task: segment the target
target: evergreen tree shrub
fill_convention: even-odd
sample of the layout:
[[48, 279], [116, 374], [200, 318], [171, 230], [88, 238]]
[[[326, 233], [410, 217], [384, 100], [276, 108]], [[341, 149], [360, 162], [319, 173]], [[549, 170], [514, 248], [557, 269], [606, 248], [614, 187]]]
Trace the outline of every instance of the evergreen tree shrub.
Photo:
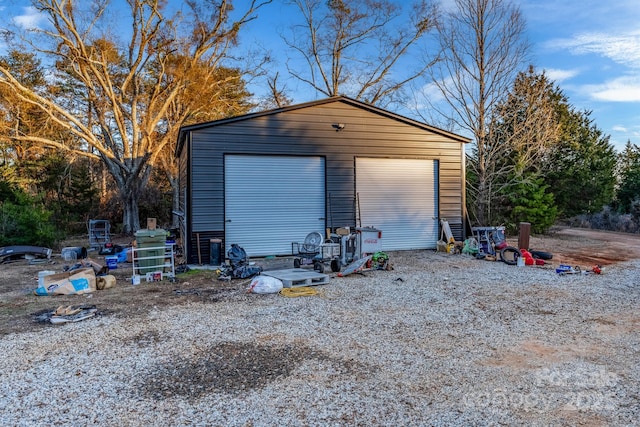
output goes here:
[[51, 212], [42, 207], [38, 203], [23, 192], [17, 189], [12, 188], [4, 184], [2, 187], [4, 192], [9, 189], [10, 196], [0, 202], [0, 247], [16, 245], [30, 245], [46, 247], [52, 247], [58, 238], [56, 229], [50, 222]]

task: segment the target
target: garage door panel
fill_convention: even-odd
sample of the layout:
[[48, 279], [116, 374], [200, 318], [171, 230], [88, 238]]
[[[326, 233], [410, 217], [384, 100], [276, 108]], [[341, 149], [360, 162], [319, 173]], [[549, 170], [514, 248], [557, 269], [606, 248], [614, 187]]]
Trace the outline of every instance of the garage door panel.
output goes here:
[[236, 243], [243, 247], [250, 256], [285, 255], [291, 254], [291, 241], [302, 241], [309, 232], [324, 230], [325, 220], [324, 158], [318, 157], [250, 156], [235, 155], [226, 155], [225, 160], [225, 239], [227, 250], [231, 243]]
[[432, 160], [416, 159], [356, 158], [356, 187], [360, 208], [361, 223], [365, 226], [372, 226], [381, 229], [383, 233], [383, 247], [387, 250], [422, 249], [435, 248], [438, 235], [437, 206], [437, 171], [436, 162]]

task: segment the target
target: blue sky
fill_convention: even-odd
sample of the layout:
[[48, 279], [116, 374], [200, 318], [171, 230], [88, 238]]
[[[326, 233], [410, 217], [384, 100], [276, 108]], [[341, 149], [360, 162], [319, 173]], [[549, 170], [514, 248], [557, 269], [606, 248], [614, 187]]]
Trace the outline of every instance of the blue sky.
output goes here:
[[[591, 117], [598, 128], [611, 137], [611, 142], [618, 150], [622, 149], [628, 140], [640, 146], [640, 2], [635, 0], [517, 0], [512, 2], [519, 7], [527, 23], [527, 36], [532, 45], [531, 62], [538, 71], [543, 70], [553, 79], [577, 109], [591, 111]], [[243, 35], [244, 42], [266, 44], [271, 43], [284, 49], [278, 33], [286, 30], [295, 10], [279, 2], [260, 12], [260, 21], [251, 24], [252, 33]], [[305, 102], [318, 96], [294, 81], [289, 81], [287, 85], [295, 102]], [[444, 0], [441, 6], [449, 8], [453, 0]]]
[[[527, 35], [532, 45], [531, 62], [539, 70], [544, 70], [551, 79], [555, 81], [568, 97], [571, 104], [580, 109], [592, 111], [591, 117], [598, 128], [611, 137], [611, 141], [619, 151], [628, 140], [640, 146], [640, 3], [636, 0], [514, 0], [515, 4], [520, 8], [527, 23]], [[241, 47], [247, 48], [259, 45], [269, 49], [281, 67], [286, 57], [286, 47], [278, 34], [286, 30], [293, 20], [296, 9], [287, 6], [280, 0], [276, 0], [261, 11], [258, 20], [252, 22], [241, 36]], [[29, 6], [28, 1], [0, 0], [0, 11], [6, 20], [10, 15], [16, 24], [27, 27], [42, 25], [43, 21]], [[308, 90], [305, 86], [287, 78], [286, 71], [281, 71], [280, 78], [286, 85], [294, 102], [303, 102], [322, 97]], [[265, 89], [257, 80], [250, 90], [259, 93]], [[241, 9], [246, 2], [236, 0], [236, 9]], [[443, 0], [443, 7], [449, 6], [453, 0]]]
[[592, 117], [599, 128], [611, 137], [611, 142], [620, 150], [628, 140], [640, 146], [640, 2], [636, 0], [612, 0], [606, 1], [582, 0], [538, 1], [517, 1], [528, 23], [528, 35], [533, 44], [533, 62], [537, 68], [546, 70], [549, 77], [554, 80], [569, 98], [570, 102], [578, 108], [592, 111]]

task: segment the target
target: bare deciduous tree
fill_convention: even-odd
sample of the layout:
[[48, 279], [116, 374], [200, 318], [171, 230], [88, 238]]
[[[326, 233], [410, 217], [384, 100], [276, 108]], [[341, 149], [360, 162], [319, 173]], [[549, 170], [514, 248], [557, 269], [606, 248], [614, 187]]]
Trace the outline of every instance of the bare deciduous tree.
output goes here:
[[277, 73], [273, 76], [268, 78], [267, 81], [270, 93], [269, 99], [273, 107], [280, 108], [291, 104], [292, 100], [286, 94], [286, 86], [280, 87], [278, 83], [279, 73]]
[[406, 58], [429, 31], [435, 29], [438, 10], [435, 5], [423, 0], [414, 3], [407, 19], [402, 16], [402, 8], [396, 3], [386, 0], [291, 0], [300, 11], [304, 22], [293, 27], [290, 37], [284, 39], [288, 46], [302, 58], [304, 65], [295, 68], [290, 60], [287, 65], [290, 75], [307, 84], [320, 93], [327, 96], [346, 95], [362, 101], [377, 105], [390, 103], [406, 84], [423, 75], [426, 69], [436, 61], [436, 55], [431, 59], [424, 60], [425, 56], [415, 55], [424, 59], [411, 62], [413, 69], [401, 69], [401, 59]]
[[[33, 6], [49, 20], [46, 26], [23, 34], [34, 50], [50, 64], [57, 64], [58, 83], [65, 88], [59, 91], [38, 92], [25, 85], [6, 67], [0, 65], [0, 86], [12, 92], [19, 101], [36, 107], [46, 114], [48, 120], [73, 135], [75, 143], [33, 133], [13, 132], [9, 137], [16, 142], [30, 142], [98, 160], [104, 163], [117, 185], [124, 210], [124, 232], [132, 232], [139, 228], [138, 198], [150, 175], [153, 166], [159, 165], [175, 142], [176, 129], [190, 118], [199, 107], [190, 102], [195, 92], [193, 84], [209, 84], [219, 77], [219, 70], [229, 48], [235, 41], [242, 25], [255, 18], [255, 11], [272, 0], [252, 0], [236, 21], [231, 20], [232, 3], [226, 0], [188, 0], [182, 4], [185, 10], [171, 12], [167, 2], [160, 0], [127, 0], [128, 11], [113, 9], [115, 5], [102, 1], [77, 2], [72, 0], [32, 0]], [[71, 89], [75, 91], [74, 96], [67, 97]]]
[[[452, 120], [456, 128], [470, 132], [475, 139], [473, 154], [467, 163], [476, 178], [474, 187], [469, 186], [468, 190], [474, 193], [476, 222], [485, 226], [491, 190], [489, 183], [492, 166], [497, 160], [494, 156], [497, 152], [492, 147], [493, 142], [488, 132], [493, 110], [507, 95], [517, 73], [525, 63], [529, 45], [524, 36], [525, 22], [517, 7], [506, 0], [455, 0], [455, 7], [447, 12], [438, 27], [443, 56], [436, 66], [431, 68], [431, 76], [433, 83], [444, 96], [445, 103], [453, 112], [453, 117], [448, 110], [440, 112]], [[431, 105], [435, 110], [439, 110], [438, 105]]]

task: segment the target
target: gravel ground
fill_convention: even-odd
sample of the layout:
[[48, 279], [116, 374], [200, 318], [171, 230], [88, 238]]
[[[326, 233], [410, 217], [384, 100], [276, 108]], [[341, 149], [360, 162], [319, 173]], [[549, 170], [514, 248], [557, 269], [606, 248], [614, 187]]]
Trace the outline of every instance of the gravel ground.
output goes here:
[[602, 274], [558, 276], [552, 267], [521, 267], [426, 251], [391, 254], [395, 269], [331, 279], [330, 284], [318, 286], [319, 295], [295, 298], [245, 293], [242, 288], [216, 296], [217, 301], [159, 308], [147, 316], [127, 317], [104, 315], [83, 321], [0, 337], [0, 355], [2, 424], [13, 426], [90, 425], [139, 426], [174, 425], [197, 426], [294, 426], [587, 425], [636, 426], [640, 415], [640, 333], [640, 287], [638, 283], [640, 260], [608, 266]]

